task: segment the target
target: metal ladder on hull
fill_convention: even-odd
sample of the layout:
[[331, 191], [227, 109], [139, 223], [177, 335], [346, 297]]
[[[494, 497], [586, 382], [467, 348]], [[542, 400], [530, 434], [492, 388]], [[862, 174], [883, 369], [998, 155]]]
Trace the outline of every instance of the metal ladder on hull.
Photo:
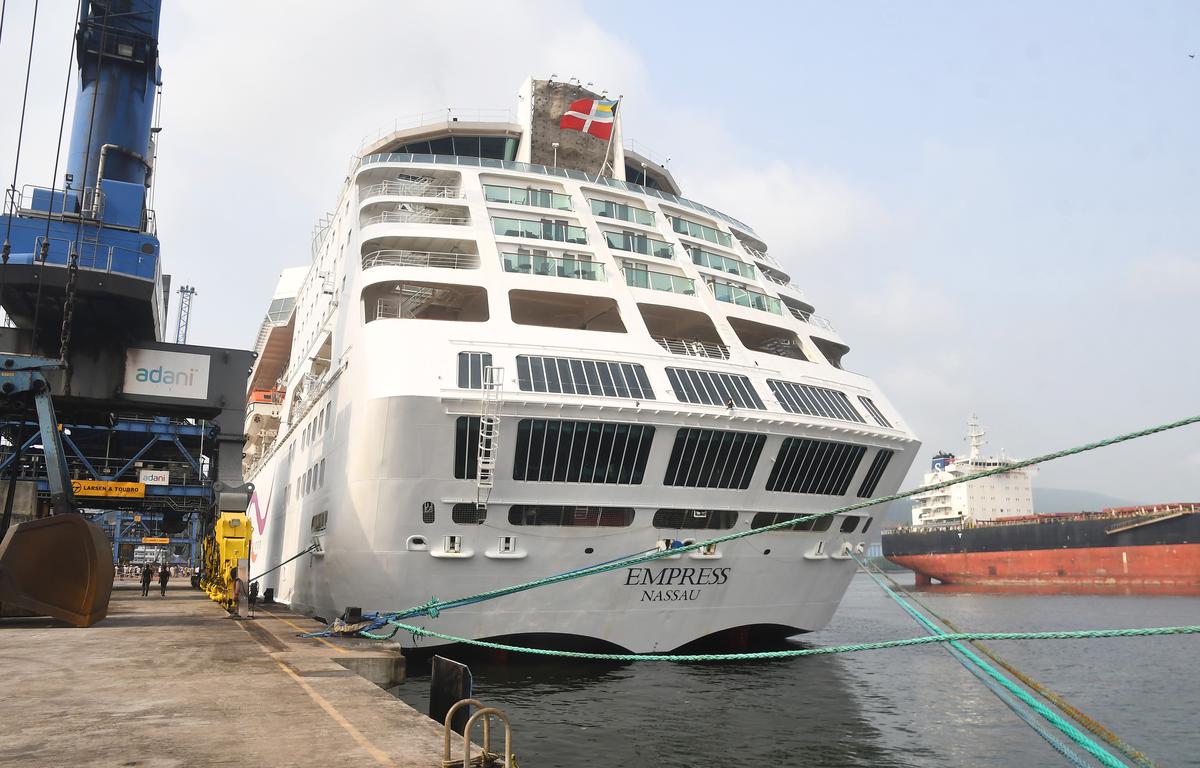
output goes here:
[[477, 494], [476, 505], [478, 509], [484, 509], [493, 487], [496, 463], [497, 443], [499, 432], [500, 408], [502, 401], [503, 367], [486, 366], [483, 371], [481, 409], [477, 455]]

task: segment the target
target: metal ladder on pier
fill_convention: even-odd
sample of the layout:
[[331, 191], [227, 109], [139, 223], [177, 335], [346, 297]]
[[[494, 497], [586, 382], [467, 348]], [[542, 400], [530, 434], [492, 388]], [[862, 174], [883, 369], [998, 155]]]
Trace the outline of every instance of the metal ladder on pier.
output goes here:
[[[455, 703], [448, 711], [444, 720], [444, 742], [442, 768], [518, 768], [516, 757], [512, 750], [512, 729], [507, 715], [498, 708], [486, 706], [476, 699], [468, 698]], [[452, 759], [452, 723], [455, 713], [465, 706], [473, 706], [478, 709], [469, 717], [463, 730], [463, 757], [459, 760]], [[491, 752], [491, 724], [493, 719], [498, 720], [503, 728], [504, 738], [504, 753]], [[481, 754], [472, 757], [471, 731], [477, 722], [482, 722], [483, 732], [483, 740]]]
[[497, 442], [499, 435], [500, 408], [502, 401], [503, 367], [487, 366], [483, 369], [481, 410], [477, 451], [477, 494], [476, 505], [478, 509], [484, 509], [493, 487], [496, 463]]

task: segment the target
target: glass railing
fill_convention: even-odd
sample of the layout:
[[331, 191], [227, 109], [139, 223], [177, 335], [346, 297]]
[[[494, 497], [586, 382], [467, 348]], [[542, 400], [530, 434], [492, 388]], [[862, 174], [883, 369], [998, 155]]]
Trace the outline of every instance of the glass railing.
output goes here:
[[623, 269], [627, 285], [634, 287], [643, 288], [686, 295], [695, 295], [695, 285], [693, 279], [656, 271], [627, 266]]
[[717, 300], [737, 305], [782, 315], [782, 305], [779, 299], [738, 286], [725, 283], [709, 283], [709, 286]]
[[570, 196], [549, 190], [503, 186], [484, 184], [485, 198], [488, 202], [495, 202], [555, 209], [567, 211], [573, 210]]
[[607, 243], [613, 249], [666, 259], [674, 259], [673, 246], [669, 243], [639, 234], [605, 231], [604, 235]]
[[493, 232], [499, 236], [504, 236], [548, 240], [578, 244], [587, 244], [586, 232], [583, 227], [567, 224], [567, 222], [543, 220], [537, 221], [499, 217], [492, 217]]
[[358, 167], [383, 163], [424, 164], [437, 164], [498, 169], [566, 178], [660, 199], [672, 204], [688, 208], [724, 221], [744, 233], [757, 237], [753, 229], [748, 225], [735, 218], [703, 204], [663, 191], [628, 182], [568, 169], [488, 158], [464, 156], [401, 153], [369, 155], [356, 160], [350, 172], [354, 173]]
[[695, 264], [712, 269], [726, 272], [750, 279], [755, 278], [755, 270], [753, 266], [733, 258], [695, 247], [686, 248]]
[[655, 215], [652, 211], [634, 206], [595, 199], [589, 199], [592, 213], [597, 216], [621, 220], [649, 226], [653, 226], [655, 222]]
[[678, 217], [669, 217], [673, 230], [677, 233], [703, 240], [726, 247], [732, 247], [732, 239], [730, 235], [711, 227]]
[[518, 253], [502, 253], [503, 266], [506, 272], [562, 277], [596, 281], [606, 281], [604, 265], [592, 261], [566, 256], [562, 257], [518, 252]]

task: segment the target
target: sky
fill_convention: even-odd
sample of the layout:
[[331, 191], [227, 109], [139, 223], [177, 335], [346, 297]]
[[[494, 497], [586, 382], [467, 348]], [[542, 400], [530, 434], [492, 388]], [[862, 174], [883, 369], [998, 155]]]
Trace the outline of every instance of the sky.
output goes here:
[[[250, 348], [281, 268], [308, 263], [313, 224], [332, 207], [361, 140], [399, 117], [444, 108], [515, 109], [517, 88], [527, 76], [576, 77], [623, 96], [623, 133], [665, 159], [686, 195], [748, 222], [851, 347], [845, 366], [875, 379], [924, 443], [907, 485], [915, 484], [936, 450], [965, 451], [965, 421], [974, 411], [988, 430], [988, 449], [1023, 458], [1200, 412], [1200, 322], [1200, 57], [1200, 5], [1193, 3], [741, 2], [733, 13], [729, 3], [539, 2], [416, 4], [385, 2], [166, 2], [160, 43], [164, 85], [155, 201], [165, 271], [196, 288], [190, 343]], [[1200, 425], [1045, 465], [1035, 485], [1090, 490], [1133, 502], [1200, 501]], [[51, 182], [76, 3], [41, 1], [17, 186]], [[0, 55], [0, 177], [11, 180], [33, 2], [8, 2]]]

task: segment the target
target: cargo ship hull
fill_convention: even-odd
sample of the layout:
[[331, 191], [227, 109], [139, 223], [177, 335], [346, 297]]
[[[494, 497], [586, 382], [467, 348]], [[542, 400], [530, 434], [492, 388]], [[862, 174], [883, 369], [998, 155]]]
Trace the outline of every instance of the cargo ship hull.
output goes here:
[[1156, 510], [1144, 515], [1113, 513], [1074, 515], [1043, 515], [1033, 520], [930, 529], [912, 529], [886, 533], [881, 542], [886, 559], [916, 572], [918, 584], [930, 584], [932, 579], [947, 584], [1003, 586], [1007, 585], [1120, 586], [1149, 591], [1200, 590], [1200, 505], [1184, 505], [1176, 512]]

